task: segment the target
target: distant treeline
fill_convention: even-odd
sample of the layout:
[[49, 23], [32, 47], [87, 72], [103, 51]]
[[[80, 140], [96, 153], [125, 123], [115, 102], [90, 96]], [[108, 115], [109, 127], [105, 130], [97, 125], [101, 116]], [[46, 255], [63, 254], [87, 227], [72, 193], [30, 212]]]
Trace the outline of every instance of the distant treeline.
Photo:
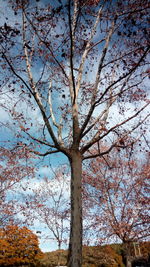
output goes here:
[[[83, 263], [82, 267], [123, 267], [127, 266], [127, 260], [132, 262], [132, 267], [136, 267], [137, 265], [143, 267], [149, 267], [150, 265], [150, 242], [142, 242], [138, 244], [130, 244], [128, 251], [127, 250], [127, 246], [123, 244], [116, 244], [101, 246], [93, 246], [95, 247], [85, 246], [83, 248]], [[59, 266], [57, 265], [63, 266], [67, 265], [67, 251], [65, 250], [57, 250], [57, 251], [45, 253], [43, 258], [40, 262], [40, 267], [50, 267]]]

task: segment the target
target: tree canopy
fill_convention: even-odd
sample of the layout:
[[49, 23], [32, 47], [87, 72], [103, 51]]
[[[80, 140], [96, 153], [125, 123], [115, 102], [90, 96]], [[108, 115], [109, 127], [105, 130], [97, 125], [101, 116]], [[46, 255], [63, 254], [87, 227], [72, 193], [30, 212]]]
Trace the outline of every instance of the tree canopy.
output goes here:
[[29, 147], [30, 151], [40, 156], [48, 156], [54, 154], [63, 153], [68, 159], [71, 170], [71, 216], [68, 267], [80, 267], [82, 263], [82, 162], [93, 157], [104, 157], [116, 148], [122, 149], [128, 146], [132, 146], [137, 140], [142, 139], [147, 129], [149, 98], [147, 87], [149, 72], [148, 64], [149, 60], [148, 54], [150, 49], [148, 21], [149, 5], [147, 0], [126, 1], [114, 0], [94, 1], [90, 0], [84, 1], [73, 0], [43, 1], [18, 0], [14, 1], [10, 0], [6, 2], [10, 15], [3, 14], [3, 19], [0, 28], [0, 47], [1, 59], [0, 63], [1, 91], [2, 96], [1, 106], [12, 115], [15, 135], [14, 146], [18, 148], [18, 141], [22, 140], [19, 146], [25, 149]]

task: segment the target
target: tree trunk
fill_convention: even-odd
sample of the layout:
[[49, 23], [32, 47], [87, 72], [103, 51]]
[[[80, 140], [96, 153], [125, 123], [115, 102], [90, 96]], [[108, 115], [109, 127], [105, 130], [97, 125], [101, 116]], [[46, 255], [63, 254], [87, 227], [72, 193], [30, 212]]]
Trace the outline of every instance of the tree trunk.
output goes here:
[[132, 267], [132, 263], [131, 258], [132, 257], [128, 256], [126, 258], [126, 267]]
[[130, 242], [126, 242], [124, 243], [125, 251], [125, 255], [126, 263], [126, 267], [132, 267], [132, 262], [131, 249], [132, 243]]
[[82, 167], [82, 157], [79, 151], [73, 151], [72, 153], [72, 157], [70, 158], [71, 172], [71, 215], [70, 234], [69, 249], [67, 266], [70, 267], [81, 267], [82, 265], [82, 191], [81, 187]]
[[60, 261], [61, 251], [60, 253], [61, 245], [61, 241], [58, 241], [58, 253], [57, 266], [60, 266]]

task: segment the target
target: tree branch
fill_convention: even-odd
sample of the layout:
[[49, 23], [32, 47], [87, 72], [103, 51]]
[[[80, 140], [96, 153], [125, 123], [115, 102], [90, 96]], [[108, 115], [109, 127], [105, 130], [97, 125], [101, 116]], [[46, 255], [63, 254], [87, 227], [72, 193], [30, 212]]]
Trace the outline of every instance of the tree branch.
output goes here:
[[31, 150], [28, 151], [31, 152], [35, 154], [36, 155], [44, 157], [51, 154], [59, 153], [61, 151], [58, 150], [48, 151], [44, 153], [41, 153], [37, 151]]
[[[150, 103], [150, 101], [147, 102], [149, 103], [147, 103], [139, 110], [132, 116], [118, 124], [112, 127], [105, 133], [101, 136], [100, 136], [99, 132], [97, 132], [91, 141], [81, 148], [81, 150], [80, 150], [83, 155], [92, 145], [101, 140], [109, 134], [109, 133], [114, 131], [115, 129], [120, 127], [139, 115]], [[141, 121], [143, 122], [141, 122], [134, 127], [132, 129], [130, 132], [134, 130], [142, 124], [145, 119], [150, 116], [150, 114], [149, 114]], [[115, 146], [113, 145], [112, 145], [113, 147]], [[123, 137], [122, 135], [122, 137], [121, 140]]]
[[107, 53], [108, 48], [110, 40], [111, 40], [111, 36], [112, 36], [115, 24], [115, 21], [113, 21], [110, 29], [106, 38], [106, 40], [105, 45], [102, 52], [102, 55], [99, 62], [98, 69], [96, 77], [96, 79], [93, 91], [93, 95], [91, 101], [91, 106], [89, 111], [83, 124], [81, 128], [80, 135], [81, 137], [93, 113], [96, 103], [96, 100], [95, 102], [98, 87], [100, 76], [102, 68], [103, 63], [106, 55]]
[[132, 75], [133, 72], [138, 68], [140, 64], [143, 60], [149, 51], [150, 50], [150, 46], [148, 46], [148, 47], [145, 51], [142, 56], [139, 60], [135, 67], [134, 67], [126, 73], [123, 75], [119, 77], [119, 78], [106, 88], [104, 92], [98, 100], [97, 100], [92, 104], [90, 109], [83, 124], [81, 128], [81, 137], [85, 135], [84, 133], [84, 129], [85, 129], [92, 115], [96, 105], [100, 103], [100, 102], [107, 93], [109, 90], [111, 88], [119, 82], [124, 79], [131, 75]]

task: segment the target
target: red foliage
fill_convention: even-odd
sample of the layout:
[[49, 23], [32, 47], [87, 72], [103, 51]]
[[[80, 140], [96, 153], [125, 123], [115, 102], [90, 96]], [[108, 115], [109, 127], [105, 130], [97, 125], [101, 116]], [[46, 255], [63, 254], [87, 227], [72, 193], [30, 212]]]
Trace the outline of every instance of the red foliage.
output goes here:
[[[27, 150], [23, 148], [19, 148], [15, 151], [0, 147], [0, 158], [1, 162], [0, 167], [0, 217], [0, 225], [2, 226], [8, 224], [14, 220], [14, 215], [15, 215], [19, 212], [20, 208], [17, 201], [16, 201], [14, 196], [17, 189], [18, 192], [19, 190], [20, 182], [28, 176], [32, 177], [33, 175], [33, 168], [30, 166], [31, 165], [27, 166], [27, 161], [30, 156]], [[12, 194], [13, 195], [13, 199], [11, 199]], [[8, 196], [9, 193], [9, 198]]]
[[81, 1], [79, 0], [80, 4], [90, 6], [94, 6], [99, 5], [97, 4], [101, 1], [99, 0], [83, 0]]
[[[99, 159], [94, 160], [90, 163], [89, 168], [84, 177], [85, 181], [84, 191], [85, 219], [88, 214], [91, 217], [90, 211], [94, 211], [92, 223], [93, 230], [97, 231], [97, 238], [100, 241], [105, 240], [117, 236], [123, 243], [146, 239], [149, 235], [149, 209], [148, 205], [149, 201], [148, 190], [149, 183], [148, 179], [150, 166], [149, 163], [139, 165], [138, 159], [128, 159], [129, 155], [121, 152], [121, 157], [116, 153], [114, 157], [113, 153], [111, 158]], [[98, 231], [100, 227], [101, 231]]]

